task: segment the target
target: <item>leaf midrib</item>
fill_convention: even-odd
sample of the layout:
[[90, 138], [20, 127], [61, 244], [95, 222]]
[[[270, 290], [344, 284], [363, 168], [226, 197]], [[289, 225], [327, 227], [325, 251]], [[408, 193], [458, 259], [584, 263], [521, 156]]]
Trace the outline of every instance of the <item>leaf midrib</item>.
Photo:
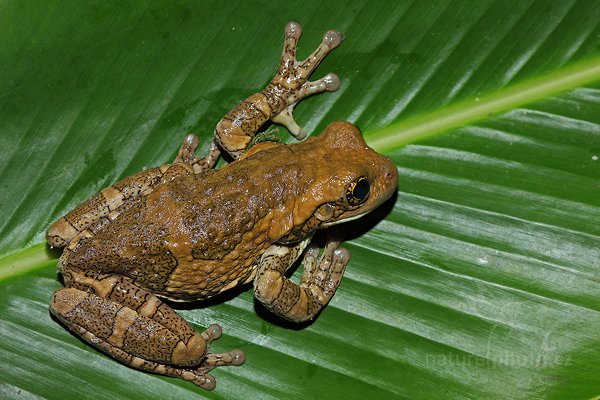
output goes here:
[[376, 150], [382, 152], [388, 152], [407, 144], [433, 136], [470, 123], [488, 118], [493, 115], [550, 97], [600, 80], [600, 56], [570, 66], [555, 70], [543, 76], [524, 81], [483, 96], [468, 99], [443, 107], [431, 112], [418, 115], [411, 118], [393, 123], [381, 128], [365, 132], [369, 145]]

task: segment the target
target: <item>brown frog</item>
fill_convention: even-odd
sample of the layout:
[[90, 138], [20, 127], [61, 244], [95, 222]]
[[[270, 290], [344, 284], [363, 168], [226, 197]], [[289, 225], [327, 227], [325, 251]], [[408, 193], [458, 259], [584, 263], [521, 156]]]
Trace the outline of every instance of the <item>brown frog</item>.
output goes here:
[[[50, 305], [51, 312], [70, 329], [85, 340], [127, 365], [156, 373], [183, 378], [207, 389], [215, 388], [215, 379], [207, 372], [218, 366], [243, 364], [245, 356], [239, 349], [218, 355], [208, 351], [209, 342], [221, 336], [221, 327], [215, 323], [200, 334], [160, 298], [182, 301], [205, 299], [238, 285], [253, 282], [256, 297], [275, 313], [289, 320], [299, 322], [313, 318], [331, 298], [339, 284], [349, 257], [348, 250], [338, 248], [339, 241], [329, 238], [321, 256], [317, 247], [307, 246], [315, 230], [358, 217], [374, 209], [391, 196], [396, 187], [397, 171], [391, 160], [378, 154], [366, 145], [358, 129], [348, 122], [334, 122], [320, 135], [295, 144], [261, 142], [247, 149], [260, 126], [268, 120], [284, 124], [296, 138], [302, 139], [307, 135], [292, 119], [292, 109], [297, 102], [308, 95], [337, 89], [340, 80], [332, 73], [313, 83], [307, 80], [320, 61], [342, 41], [342, 35], [334, 31], [327, 32], [318, 48], [303, 62], [295, 61], [296, 45], [301, 32], [299, 24], [292, 22], [286, 26], [282, 61], [275, 77], [269, 85], [234, 108], [218, 123], [208, 156], [201, 158], [194, 155], [199, 140], [193, 135], [186, 137], [174, 163], [141, 172], [105, 189], [53, 224], [46, 233], [50, 246], [66, 247], [57, 266], [66, 286], [53, 293]], [[300, 284], [293, 283], [283, 275], [304, 251], [304, 269]], [[223, 149], [236, 161], [218, 169], [212, 169]]]

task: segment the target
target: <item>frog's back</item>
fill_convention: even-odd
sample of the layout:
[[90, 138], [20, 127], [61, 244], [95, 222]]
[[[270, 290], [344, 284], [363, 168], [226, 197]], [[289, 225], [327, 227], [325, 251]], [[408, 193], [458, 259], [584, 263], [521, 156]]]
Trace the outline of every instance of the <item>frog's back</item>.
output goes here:
[[231, 164], [232, 168], [227, 167], [199, 175], [186, 175], [158, 187], [127, 210], [123, 212], [112, 222], [96, 229], [93, 237], [81, 239], [76, 248], [64, 262], [81, 269], [115, 273], [129, 277], [138, 285], [166, 297], [183, 300], [204, 298], [252, 278], [257, 259], [272, 242], [269, 232], [273, 218], [272, 210], [281, 206], [284, 187], [273, 177], [274, 173], [284, 180], [283, 171], [262, 172], [260, 167], [250, 160], [242, 160]]

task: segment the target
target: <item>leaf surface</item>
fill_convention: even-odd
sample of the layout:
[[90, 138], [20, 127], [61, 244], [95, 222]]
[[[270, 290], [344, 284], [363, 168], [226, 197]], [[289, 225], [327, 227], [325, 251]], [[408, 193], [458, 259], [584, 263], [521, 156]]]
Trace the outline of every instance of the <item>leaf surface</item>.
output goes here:
[[[600, 132], [600, 4], [588, 1], [508, 1], [370, 2], [366, 1], [242, 2], [27, 2], [7, 0], [0, 4], [0, 149], [0, 398], [311, 398], [590, 399], [600, 395]], [[217, 391], [207, 393], [189, 383], [131, 370], [87, 346], [50, 318], [47, 304], [52, 292], [60, 287], [55, 268], [57, 255], [42, 244], [46, 226], [98, 190], [134, 172], [171, 161], [186, 133], [195, 132], [204, 139], [203, 155], [215, 123], [236, 103], [268, 83], [279, 61], [283, 26], [293, 18], [304, 26], [299, 55], [305, 57], [330, 27], [344, 32], [347, 40], [322, 63], [314, 77], [336, 71], [343, 83], [339, 91], [307, 99], [295, 109], [296, 120], [310, 132], [318, 132], [335, 119], [358, 123], [370, 144], [393, 158], [400, 174], [398, 195], [376, 213], [346, 225], [352, 260], [335, 298], [314, 323], [300, 329], [278, 323], [254, 301], [249, 289], [208, 304], [187, 305], [177, 310], [199, 329], [214, 321], [222, 324], [226, 335], [214, 344], [215, 352], [241, 347], [249, 359], [243, 367], [216, 369]]]

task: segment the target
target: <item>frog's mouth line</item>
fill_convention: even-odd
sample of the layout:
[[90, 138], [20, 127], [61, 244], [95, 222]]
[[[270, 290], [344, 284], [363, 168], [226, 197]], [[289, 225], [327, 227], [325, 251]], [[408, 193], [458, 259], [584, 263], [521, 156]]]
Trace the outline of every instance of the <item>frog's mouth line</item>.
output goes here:
[[342, 223], [343, 223], [355, 220], [360, 218], [368, 214], [374, 210], [374, 209], [369, 210], [369, 211], [352, 216], [344, 218], [342, 218], [338, 220], [326, 223], [321, 224], [319, 228], [319, 229], [326, 228]]

